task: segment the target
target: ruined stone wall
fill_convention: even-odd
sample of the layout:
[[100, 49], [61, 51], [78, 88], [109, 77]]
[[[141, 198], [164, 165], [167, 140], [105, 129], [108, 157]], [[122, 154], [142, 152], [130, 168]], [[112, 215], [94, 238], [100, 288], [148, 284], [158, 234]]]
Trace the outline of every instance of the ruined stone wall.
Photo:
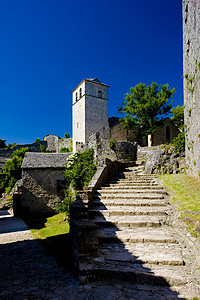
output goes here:
[[125, 162], [126, 161], [135, 161], [136, 159], [137, 148], [137, 144], [129, 141], [115, 141], [115, 145], [112, 150], [109, 145], [110, 143], [110, 139], [104, 136], [102, 136], [98, 133], [95, 133], [90, 136], [88, 144], [78, 143], [76, 147], [78, 151], [82, 152], [89, 148], [93, 148], [94, 150], [94, 156], [96, 160], [98, 160], [99, 163], [103, 162], [106, 158], [112, 160], [110, 161], [114, 161], [116, 160]]
[[183, 63], [184, 85], [184, 94], [185, 116], [186, 149], [186, 160], [187, 172], [196, 176], [199, 176], [200, 168], [200, 0], [183, 0]]
[[23, 186], [22, 193], [22, 199], [23, 215], [27, 216], [31, 215], [53, 214], [56, 203], [60, 202], [64, 195], [61, 188], [64, 181], [64, 170], [62, 169], [56, 170], [46, 169], [24, 169], [22, 173]]

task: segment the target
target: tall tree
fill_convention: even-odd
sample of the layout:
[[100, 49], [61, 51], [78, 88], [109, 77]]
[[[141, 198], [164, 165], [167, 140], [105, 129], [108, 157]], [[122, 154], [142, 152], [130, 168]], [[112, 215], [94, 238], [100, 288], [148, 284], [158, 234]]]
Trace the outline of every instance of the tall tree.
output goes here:
[[184, 106], [179, 106], [179, 105], [177, 106], [172, 108], [171, 111], [172, 115], [171, 119], [177, 127], [181, 130], [185, 129], [184, 128]]
[[133, 87], [130, 88], [130, 92], [125, 95], [126, 96], [124, 102], [120, 108], [119, 107], [119, 112], [124, 113], [125, 117], [121, 120], [125, 128], [130, 129], [138, 128], [138, 138], [140, 139], [148, 135], [153, 133], [157, 127], [161, 125], [164, 117], [170, 112], [171, 108], [171, 103], [169, 103], [169, 99], [172, 98], [174, 93], [175, 93], [175, 89], [170, 90], [168, 84], [161, 86], [154, 82], [150, 86], [140, 83], [133, 88]]

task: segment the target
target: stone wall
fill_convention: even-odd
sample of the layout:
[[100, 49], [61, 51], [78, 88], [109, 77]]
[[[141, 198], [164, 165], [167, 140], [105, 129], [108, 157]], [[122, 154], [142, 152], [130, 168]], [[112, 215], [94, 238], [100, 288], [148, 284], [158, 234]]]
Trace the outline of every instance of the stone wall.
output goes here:
[[42, 215], [51, 214], [55, 212], [55, 204], [61, 201], [58, 192], [59, 183], [64, 181], [64, 170], [38, 169], [27, 169], [22, 172], [23, 187], [22, 192], [22, 200], [23, 214], [24, 216], [33, 215]]
[[186, 156], [187, 172], [196, 176], [200, 176], [200, 0], [183, 0], [183, 64], [184, 86], [184, 94], [185, 116], [186, 149]]
[[51, 134], [48, 135], [44, 137], [44, 141], [46, 141], [47, 145], [47, 150], [54, 152], [59, 153], [60, 149], [63, 147], [70, 148], [72, 145], [72, 138], [61, 138], [55, 135]]
[[11, 157], [13, 152], [20, 149], [29, 147], [28, 148], [30, 152], [41, 152], [40, 146], [42, 145], [43, 146], [47, 147], [47, 142], [45, 141], [38, 141], [40, 142], [36, 142], [32, 144], [23, 144], [14, 146], [13, 149], [0, 149], [0, 157]]
[[64, 178], [64, 172], [66, 161], [70, 154], [71, 153], [33, 153], [29, 152], [25, 154], [25, 156], [22, 165], [22, 178], [23, 182], [22, 197], [22, 208], [24, 216], [32, 215], [37, 214], [51, 214], [55, 212], [54, 210], [56, 203], [60, 202], [64, 197], [64, 189], [66, 188]]
[[184, 152], [180, 153], [176, 153], [172, 145], [170, 148], [164, 147], [160, 150], [159, 147], [154, 147], [153, 149], [146, 147], [144, 147], [144, 149], [140, 148], [140, 154], [141, 158], [143, 153], [144, 168], [146, 173], [149, 174], [169, 174], [184, 173], [185, 171], [185, 154]]
[[155, 146], [163, 144], [168, 144], [176, 137], [177, 137], [180, 131], [179, 130], [169, 118], [167, 118], [163, 120], [163, 125], [156, 129], [152, 136], [152, 145]]
[[94, 150], [94, 155], [95, 159], [99, 161], [103, 160], [107, 158], [113, 161], [117, 160], [120, 161], [135, 161], [136, 159], [137, 148], [137, 144], [129, 141], [115, 141], [115, 146], [112, 150], [109, 145], [110, 143], [110, 139], [104, 136], [102, 136], [97, 132], [98, 133], [93, 133], [89, 138], [89, 143], [85, 144], [81, 143], [77, 143], [76, 147], [78, 151], [82, 152], [89, 148], [93, 148]]

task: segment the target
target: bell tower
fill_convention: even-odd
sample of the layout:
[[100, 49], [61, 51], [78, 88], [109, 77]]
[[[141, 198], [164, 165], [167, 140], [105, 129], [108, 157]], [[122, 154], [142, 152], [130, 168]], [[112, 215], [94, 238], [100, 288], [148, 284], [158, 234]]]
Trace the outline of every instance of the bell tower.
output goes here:
[[87, 143], [89, 140], [89, 136], [94, 132], [98, 132], [103, 135], [105, 131], [108, 127], [108, 90], [109, 86], [100, 82], [97, 78], [93, 79], [85, 79], [76, 87], [72, 93], [73, 100], [73, 104], [72, 108], [73, 112], [73, 152], [76, 152], [76, 143], [78, 142]]

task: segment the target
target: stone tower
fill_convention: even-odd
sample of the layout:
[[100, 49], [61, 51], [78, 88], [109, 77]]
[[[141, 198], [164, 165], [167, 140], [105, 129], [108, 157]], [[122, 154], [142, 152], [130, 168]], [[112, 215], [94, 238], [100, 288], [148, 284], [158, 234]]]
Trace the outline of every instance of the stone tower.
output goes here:
[[98, 132], [103, 135], [105, 131], [108, 127], [108, 90], [109, 86], [100, 82], [97, 78], [93, 79], [85, 79], [76, 87], [72, 93], [73, 95], [73, 152], [76, 152], [76, 143], [81, 142], [84, 144], [88, 142], [90, 137], [93, 132]]
[[187, 172], [196, 176], [200, 176], [200, 0], [183, 0], [183, 64], [184, 86], [184, 94], [185, 116], [186, 149], [186, 164]]

